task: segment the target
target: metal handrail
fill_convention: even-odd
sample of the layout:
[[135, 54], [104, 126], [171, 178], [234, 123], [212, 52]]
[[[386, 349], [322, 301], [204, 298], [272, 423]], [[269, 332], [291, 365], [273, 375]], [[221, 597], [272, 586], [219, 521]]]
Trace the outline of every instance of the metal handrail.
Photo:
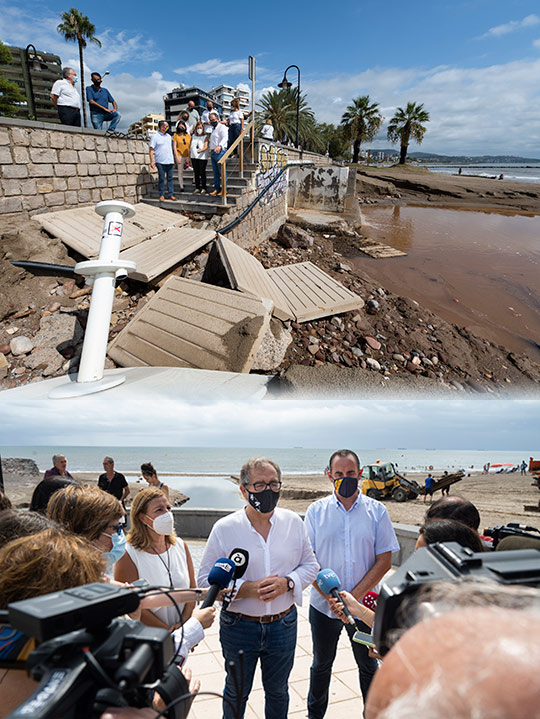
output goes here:
[[[253, 135], [254, 133], [254, 118], [249, 122], [244, 124], [244, 128], [239, 136], [221, 158], [218, 162], [221, 167], [221, 177], [222, 199], [223, 206], [227, 204], [226, 197], [227, 197], [226, 174], [226, 164], [232, 153], [239, 146], [240, 177], [243, 178], [243, 140], [246, 134], [253, 128]], [[254, 161], [253, 156], [251, 161]]]

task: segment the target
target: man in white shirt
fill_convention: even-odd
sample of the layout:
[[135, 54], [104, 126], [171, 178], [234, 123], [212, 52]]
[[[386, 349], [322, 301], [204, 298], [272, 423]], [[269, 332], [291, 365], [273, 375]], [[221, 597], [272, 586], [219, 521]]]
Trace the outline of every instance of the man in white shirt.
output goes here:
[[[360, 493], [358, 483], [361, 474], [359, 458], [352, 450], [345, 449], [332, 453], [326, 472], [333, 486], [333, 494], [315, 502], [308, 508], [305, 519], [306, 528], [320, 568], [334, 570], [341, 583], [341, 589], [351, 592], [360, 603], [365, 594], [376, 586], [391, 566], [391, 555], [399, 546], [386, 509], [381, 503]], [[364, 702], [378, 662], [369, 656], [367, 646], [351, 641], [355, 630], [350, 624], [339, 621], [343, 616], [333, 614], [326, 596], [314, 585], [311, 594], [309, 615], [313, 642], [313, 660], [310, 673], [310, 685], [308, 697], [308, 719], [322, 719], [327, 709], [331, 671], [341, 630], [346, 626], [359, 672], [360, 685]], [[360, 628], [369, 633], [370, 628], [358, 621]]]
[[210, 113], [215, 113], [218, 117], [219, 121], [219, 114], [213, 107], [213, 102], [209, 100], [207, 103], [207, 109], [202, 112], [201, 118], [201, 122], [203, 123], [205, 131], [209, 136], [212, 131], [212, 126], [210, 122]]
[[[315, 579], [318, 567], [303, 522], [297, 514], [288, 510], [276, 508], [281, 486], [281, 470], [271, 459], [256, 458], [248, 461], [241, 470], [240, 490], [247, 503], [246, 507], [221, 519], [215, 524], [207, 541], [198, 576], [198, 586], [208, 586], [207, 577], [217, 559], [230, 556], [233, 549], [246, 549], [249, 553], [247, 568], [242, 578], [235, 581], [234, 597], [227, 609], [222, 610], [220, 618], [220, 639], [227, 670], [223, 707], [224, 719], [243, 718], [257, 662], [260, 658], [263, 685], [265, 692], [265, 719], [286, 719], [289, 703], [288, 680], [294, 659], [297, 630], [297, 617], [296, 604], [302, 605], [302, 590]], [[243, 676], [236, 679], [243, 687], [240, 714], [234, 713], [238, 701], [236, 680], [228, 666], [232, 660], [239, 669], [238, 653], [242, 649], [244, 653]]]
[[226, 152], [228, 144], [228, 127], [219, 121], [219, 115], [215, 112], [211, 112], [209, 116], [210, 124], [212, 128], [212, 132], [210, 136], [210, 151], [214, 180], [214, 191], [208, 194], [221, 196], [221, 165], [218, 164], [220, 159]]
[[164, 202], [165, 178], [167, 179], [168, 199], [172, 200], [176, 200], [173, 188], [173, 176], [174, 164], [180, 164], [175, 145], [170, 134], [168, 134], [169, 125], [167, 121], [162, 120], [158, 122], [158, 132], [151, 136], [149, 152], [150, 154], [150, 165], [152, 169], [158, 171], [158, 178], [159, 200]]
[[50, 95], [51, 100], [57, 109], [61, 124], [81, 127], [81, 99], [79, 93], [75, 87], [77, 80], [77, 72], [72, 68], [66, 67], [62, 69], [63, 79], [54, 82]]

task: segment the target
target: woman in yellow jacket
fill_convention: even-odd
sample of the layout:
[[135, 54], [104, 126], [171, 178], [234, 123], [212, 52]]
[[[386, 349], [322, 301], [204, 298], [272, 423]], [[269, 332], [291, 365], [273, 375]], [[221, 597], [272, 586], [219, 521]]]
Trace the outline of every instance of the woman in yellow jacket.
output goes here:
[[173, 144], [175, 145], [178, 157], [178, 176], [180, 188], [180, 192], [184, 192], [183, 172], [184, 168], [189, 162], [191, 137], [184, 122], [179, 122], [176, 127], [176, 130], [173, 136]]

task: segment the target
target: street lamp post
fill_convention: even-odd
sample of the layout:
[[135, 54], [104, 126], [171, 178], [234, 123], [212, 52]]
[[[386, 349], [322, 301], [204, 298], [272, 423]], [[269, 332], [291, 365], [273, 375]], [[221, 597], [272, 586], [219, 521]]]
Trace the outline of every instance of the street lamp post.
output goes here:
[[32, 49], [33, 53], [32, 63], [34, 67], [39, 64], [36, 47], [32, 44], [29, 44], [25, 49], [25, 58], [28, 81], [28, 87], [27, 100], [29, 100], [29, 108], [30, 112], [28, 114], [33, 116], [34, 119], [37, 120], [37, 112], [35, 102], [31, 72], [29, 49]]
[[298, 150], [299, 144], [299, 121], [300, 99], [300, 68], [296, 65], [291, 65], [286, 68], [282, 82], [277, 85], [283, 89], [288, 89], [292, 87], [292, 83], [287, 80], [287, 74], [288, 70], [292, 68], [296, 68], [298, 72], [298, 86], [297, 103], [296, 126], [296, 147]]

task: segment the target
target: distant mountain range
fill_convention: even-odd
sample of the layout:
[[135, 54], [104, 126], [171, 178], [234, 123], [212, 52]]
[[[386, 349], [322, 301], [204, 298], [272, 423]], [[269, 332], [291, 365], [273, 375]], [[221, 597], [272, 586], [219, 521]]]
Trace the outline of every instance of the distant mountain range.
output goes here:
[[[540, 158], [531, 158], [509, 155], [495, 155], [467, 156], [463, 155], [455, 156], [441, 155], [432, 153], [418, 152], [411, 152], [407, 157], [411, 159], [419, 160], [424, 163], [435, 164], [457, 164], [461, 165], [474, 164], [495, 164], [499, 165], [509, 163], [514, 163], [525, 164], [529, 163], [536, 164], [540, 163]], [[383, 153], [386, 156], [394, 157], [399, 155], [399, 150], [393, 149], [383, 149], [371, 150], [371, 154]]]

